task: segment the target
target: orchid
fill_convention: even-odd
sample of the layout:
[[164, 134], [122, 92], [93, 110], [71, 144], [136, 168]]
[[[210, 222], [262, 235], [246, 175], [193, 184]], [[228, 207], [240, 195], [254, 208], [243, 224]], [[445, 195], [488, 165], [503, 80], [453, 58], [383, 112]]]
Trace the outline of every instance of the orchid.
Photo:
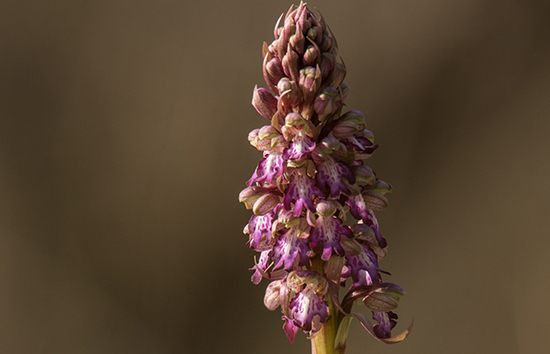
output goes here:
[[[388, 202], [385, 195], [391, 191], [391, 185], [380, 180], [364, 162], [377, 149], [372, 132], [366, 129], [365, 115], [355, 110], [342, 113], [350, 89], [344, 82], [346, 66], [336, 60], [338, 53], [337, 41], [321, 15], [315, 16], [303, 2], [281, 16], [274, 29], [274, 42], [263, 45], [263, 73], [267, 88], [254, 87], [252, 105], [270, 123], [249, 133], [248, 141], [264, 155], [238, 198], [254, 213], [243, 231], [249, 236], [246, 245], [260, 254], [253, 267], [252, 283], [259, 284], [263, 278], [269, 280], [263, 304], [270, 310], [281, 308], [284, 332], [292, 343], [299, 329], [311, 337], [313, 353], [344, 353], [350, 321], [355, 317], [375, 339], [387, 343], [399, 342], [409, 334], [412, 326], [400, 334], [392, 336], [391, 330], [396, 324], [397, 316], [394, 312], [404, 291], [398, 284], [383, 283], [379, 263], [387, 253], [387, 240], [381, 233], [374, 211], [386, 209]], [[364, 305], [372, 313], [373, 322], [360, 312], [352, 311], [357, 299]], [[349, 215], [356, 221], [344, 223]], [[341, 301], [339, 295], [342, 290], [346, 294]]]

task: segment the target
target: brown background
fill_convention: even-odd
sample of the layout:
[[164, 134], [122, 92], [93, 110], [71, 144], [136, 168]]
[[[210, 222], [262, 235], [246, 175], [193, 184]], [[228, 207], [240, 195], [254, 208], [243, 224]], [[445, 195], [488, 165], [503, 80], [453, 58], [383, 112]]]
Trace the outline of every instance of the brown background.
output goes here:
[[[34, 1], [0, 1], [0, 353], [308, 353], [309, 345], [302, 334], [292, 347], [281, 330], [280, 314], [266, 311], [262, 301], [265, 284], [251, 285], [247, 270], [255, 254], [246, 248], [242, 229], [251, 214], [236, 199], [261, 155], [247, 143], [247, 132], [266, 123], [250, 105], [253, 86], [261, 83], [261, 41], [271, 41], [274, 22], [291, 4], [287, 1]], [[349, 108], [362, 110], [381, 147], [369, 162], [381, 178], [394, 184], [389, 209], [379, 214], [382, 229], [390, 242], [390, 252], [382, 265], [409, 294], [401, 300], [399, 331], [415, 316], [415, 328], [408, 341], [391, 347], [375, 342], [355, 322], [350, 335], [348, 353], [548, 353], [550, 349], [550, 237], [550, 45], [550, 1], [498, 0], [310, 1], [309, 5], [321, 10], [339, 41], [340, 53], [348, 66]]]

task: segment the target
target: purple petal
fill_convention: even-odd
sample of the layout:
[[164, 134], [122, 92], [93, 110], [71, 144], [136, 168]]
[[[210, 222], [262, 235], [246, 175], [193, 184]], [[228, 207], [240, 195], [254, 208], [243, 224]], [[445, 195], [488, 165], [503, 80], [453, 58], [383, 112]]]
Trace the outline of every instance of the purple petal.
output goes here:
[[324, 302], [320, 296], [316, 295], [314, 291], [308, 287], [306, 287], [291, 300], [290, 305], [290, 314], [297, 326], [306, 332], [309, 332], [313, 330], [318, 330], [315, 322], [324, 323], [328, 317], [328, 305]]
[[247, 245], [252, 249], [259, 252], [267, 250], [272, 248], [275, 242], [275, 238], [273, 236], [271, 228], [272, 228], [273, 221], [277, 211], [281, 207], [277, 207], [271, 212], [261, 216], [253, 215], [250, 220], [247, 226], [247, 231], [250, 235]]
[[327, 195], [327, 186], [330, 190], [330, 198], [335, 199], [339, 198], [341, 192], [348, 195], [352, 193], [343, 182], [343, 178], [346, 178], [350, 184], [355, 183], [355, 177], [347, 165], [341, 162], [336, 161], [329, 157], [327, 160], [317, 166], [318, 172], [316, 176], [319, 188]]
[[283, 326], [283, 329], [287, 337], [292, 344], [293, 344], [295, 336], [298, 330], [298, 328], [294, 323], [294, 322], [285, 316], [281, 318], [286, 321], [285, 322]]
[[380, 338], [391, 338], [391, 329], [394, 328], [397, 322], [394, 320], [399, 317], [391, 311], [389, 312], [373, 312], [373, 317], [378, 323], [373, 326], [376, 336]]
[[285, 159], [299, 159], [314, 150], [316, 145], [315, 141], [301, 130], [299, 130], [297, 135], [296, 135], [291, 143], [289, 148], [285, 152]]
[[248, 270], [253, 270], [255, 271], [251, 278], [251, 280], [253, 284], [258, 285], [261, 281], [263, 277], [263, 275], [268, 267], [269, 261], [269, 256], [271, 251], [263, 251], [260, 256], [259, 262], [253, 267]]
[[305, 266], [309, 258], [308, 256], [309, 248], [306, 239], [298, 237], [303, 233], [300, 229], [300, 224], [289, 228], [287, 232], [280, 236], [273, 248], [274, 253], [273, 255], [273, 259], [276, 264], [274, 268], [275, 270], [283, 265], [285, 270], [292, 270], [294, 267], [294, 263], [298, 257], [298, 266]]
[[376, 238], [380, 247], [384, 248], [388, 245], [387, 241], [383, 235], [381, 234], [378, 222], [373, 210], [368, 209], [367, 212], [367, 216], [366, 220], [363, 220], [375, 233]]
[[256, 181], [261, 187], [265, 184], [269, 185], [273, 184], [274, 180], [281, 176], [283, 172], [283, 165], [284, 161], [282, 155], [274, 153], [272, 154], [265, 153], [265, 157], [260, 161], [254, 173], [250, 179], [247, 183], [248, 186], [251, 186]]
[[350, 196], [346, 202], [346, 203], [350, 209], [350, 212], [355, 219], [362, 220], [364, 221], [368, 219], [368, 210], [365, 202], [362, 195], [359, 194], [355, 196]]
[[389, 344], [397, 343], [403, 340], [411, 333], [414, 322], [414, 319], [407, 329], [398, 335], [392, 337], [386, 338], [382, 338], [378, 337], [375, 330], [374, 331], [374, 326], [364, 314], [360, 313], [352, 313], [351, 316], [355, 317], [359, 320], [361, 324], [373, 337], [379, 341]]
[[316, 222], [316, 226], [311, 230], [310, 239], [310, 244], [312, 249], [316, 250], [321, 243], [322, 245], [322, 260], [328, 261], [331, 255], [333, 249], [340, 256], [344, 256], [344, 250], [340, 243], [341, 235], [345, 235], [349, 237], [353, 237], [352, 233], [348, 227], [341, 225], [342, 221], [338, 218], [333, 216], [323, 217], [325, 216], [319, 216]]
[[378, 243], [381, 248], [385, 248], [387, 245], [387, 240], [383, 236], [380, 231], [377, 219], [373, 211], [367, 208], [366, 204], [362, 195], [362, 194], [355, 196], [350, 196], [346, 202], [346, 203], [350, 209], [350, 212], [354, 218], [362, 220], [367, 225], [374, 231]]
[[[374, 283], [378, 283], [382, 281], [379, 273], [380, 269], [379, 270], [376, 254], [368, 246], [363, 244], [361, 253], [357, 255], [347, 256], [347, 266], [354, 282], [353, 286], [366, 285], [372, 285], [368, 282]], [[365, 271], [369, 274], [362, 273], [361, 270]]]
[[294, 201], [295, 205], [294, 215], [298, 217], [301, 213], [304, 204], [310, 211], [315, 212], [315, 208], [312, 201], [313, 195], [322, 196], [323, 194], [315, 185], [315, 180], [307, 176], [305, 172], [305, 168], [301, 168], [293, 171], [290, 177], [290, 182], [288, 188], [285, 192], [284, 199], [284, 208], [287, 210], [291, 210], [291, 202]]

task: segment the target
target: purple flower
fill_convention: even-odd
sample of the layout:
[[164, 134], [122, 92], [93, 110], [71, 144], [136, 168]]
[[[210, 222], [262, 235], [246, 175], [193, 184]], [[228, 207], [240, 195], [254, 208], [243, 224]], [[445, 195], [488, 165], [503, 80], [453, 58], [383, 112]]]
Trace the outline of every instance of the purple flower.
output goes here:
[[338, 218], [333, 216], [319, 216], [316, 221], [316, 226], [312, 228], [310, 238], [310, 244], [312, 249], [317, 251], [319, 246], [322, 245], [321, 260], [328, 261], [333, 251], [340, 256], [344, 256], [344, 250], [340, 243], [341, 236], [343, 235], [347, 237], [353, 237], [352, 233], [348, 227], [342, 225], [342, 221]]
[[264, 215], [253, 215], [244, 230], [244, 233], [250, 234], [250, 237], [247, 246], [256, 251], [263, 251], [271, 249], [275, 241], [272, 232], [272, 224], [278, 208], [276, 208]]
[[256, 183], [261, 186], [267, 185], [268, 186], [273, 184], [278, 178], [282, 176], [284, 167], [284, 161], [282, 155], [277, 153], [264, 153], [264, 157], [259, 163], [252, 177], [247, 183], [248, 187]]
[[[381, 233], [374, 211], [386, 209], [388, 202], [384, 195], [390, 192], [391, 186], [377, 178], [375, 173], [364, 162], [376, 149], [373, 133], [367, 130], [364, 114], [356, 110], [343, 112], [350, 89], [343, 81], [346, 75], [346, 65], [337, 61], [338, 49], [336, 40], [322, 16], [316, 16], [302, 3], [281, 16], [274, 30], [274, 41], [263, 46], [263, 74], [267, 88], [254, 87], [252, 105], [268, 124], [249, 133], [249, 143], [262, 153], [262, 157], [238, 199], [254, 213], [243, 231], [249, 235], [247, 246], [260, 254], [253, 268], [252, 283], [259, 284], [263, 278], [271, 280], [264, 297], [264, 304], [270, 311], [280, 308], [284, 322], [283, 328], [291, 343], [299, 329], [313, 338], [333, 315], [332, 325], [349, 324], [350, 316], [356, 317], [367, 330], [379, 340], [389, 343], [402, 340], [409, 332], [392, 337], [391, 332], [397, 318], [393, 312], [403, 291], [395, 284], [383, 283], [378, 263], [387, 253], [387, 242]], [[353, 305], [359, 297], [373, 313], [376, 324], [372, 325], [366, 317], [352, 312]], [[342, 346], [347, 334], [347, 327], [340, 332], [334, 327], [332, 332], [339, 333], [338, 339], [326, 339], [333, 345]], [[351, 283], [343, 300], [339, 301], [340, 287], [346, 287], [350, 277]], [[359, 222], [344, 223], [348, 211]]]
[[307, 264], [309, 258], [308, 254], [310, 250], [307, 243], [307, 239], [303, 238], [304, 234], [299, 225], [292, 226], [283, 234], [279, 237], [273, 248], [274, 252], [273, 257], [275, 264], [274, 270], [284, 265], [284, 269], [288, 271], [294, 269], [295, 264], [301, 267]]
[[295, 202], [294, 211], [294, 216], [300, 216], [303, 206], [306, 206], [309, 210], [314, 211], [313, 198], [314, 194], [319, 197], [324, 195], [315, 184], [315, 180], [307, 175], [306, 169], [302, 167], [303, 168], [296, 168], [291, 172], [289, 185], [284, 194], [284, 208], [287, 210], [291, 210], [291, 202]]
[[397, 315], [390, 311], [391, 312], [373, 312], [373, 317], [378, 323], [374, 325], [374, 330], [378, 338], [387, 338], [391, 337], [391, 330], [397, 324], [396, 319], [398, 319]]
[[360, 254], [347, 256], [347, 260], [346, 265], [350, 275], [354, 281], [353, 286], [363, 285], [371, 286], [374, 283], [381, 283], [381, 278], [379, 272], [380, 270], [378, 266], [377, 255], [366, 245], [361, 245], [361, 250]]
[[269, 256], [271, 252], [271, 250], [267, 250], [262, 252], [258, 263], [253, 267], [248, 270], [254, 271], [254, 273], [251, 278], [252, 283], [256, 284], [256, 285], [260, 283], [264, 273], [267, 271], [269, 260]]
[[307, 287], [295, 296], [290, 303], [290, 313], [296, 325], [303, 330], [310, 333], [315, 334], [321, 329], [321, 324], [327, 320], [328, 316], [328, 307], [322, 296], [318, 296], [313, 290]]
[[317, 165], [318, 173], [317, 171], [316, 177], [317, 183], [322, 192], [326, 195], [330, 191], [329, 197], [332, 199], [338, 199], [341, 192], [348, 195], [352, 193], [343, 181], [344, 178], [351, 184], [355, 183], [355, 177], [348, 166], [342, 162], [339, 162], [329, 157], [323, 162]]

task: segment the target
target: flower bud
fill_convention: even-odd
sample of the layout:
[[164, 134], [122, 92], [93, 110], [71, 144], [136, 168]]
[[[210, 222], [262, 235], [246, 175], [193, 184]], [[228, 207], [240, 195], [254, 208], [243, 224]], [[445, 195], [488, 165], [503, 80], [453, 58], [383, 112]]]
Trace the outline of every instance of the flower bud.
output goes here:
[[359, 185], [363, 185], [372, 184], [375, 177], [374, 171], [369, 167], [364, 165], [358, 165], [360, 166], [355, 166], [351, 167], [353, 173], [356, 177], [356, 181]]
[[368, 191], [379, 193], [383, 195], [390, 193], [392, 188], [391, 185], [381, 180], [376, 180], [373, 184], [373, 185], [368, 187]]
[[280, 37], [272, 42], [268, 47], [269, 51], [272, 53], [276, 54], [277, 57], [281, 58], [284, 56], [286, 48], [287, 48], [288, 42], [284, 37], [285, 36], [280, 36]]
[[264, 59], [263, 68], [263, 75], [266, 82], [269, 87], [273, 92], [277, 92], [276, 84], [278, 83], [281, 78], [285, 76], [283, 71], [281, 62], [278, 57], [274, 57], [269, 52]]
[[296, 30], [295, 34], [292, 35], [289, 40], [289, 43], [292, 47], [299, 55], [303, 55], [304, 53], [305, 40], [300, 23], [296, 23]]
[[258, 186], [252, 186], [244, 189], [240, 192], [239, 197], [239, 202], [242, 202], [248, 205], [253, 203], [257, 201], [257, 199], [266, 193], [270, 191], [270, 189]]
[[320, 46], [321, 51], [326, 52], [333, 46], [334, 42], [331, 36], [327, 34], [324, 34], [322, 42]]
[[284, 23], [282, 35], [283, 35], [286, 41], [289, 41], [290, 37], [296, 33], [296, 25], [293, 17], [286, 17]]
[[400, 296], [405, 295], [404, 291], [399, 285], [391, 283], [383, 283], [374, 291], [364, 297], [362, 301], [371, 311], [376, 312], [388, 312], [393, 310], [397, 308]]
[[318, 115], [321, 122], [329, 115], [335, 113], [338, 108], [339, 104], [339, 92], [335, 88], [331, 87], [327, 87], [322, 90], [321, 94], [317, 96], [314, 102], [314, 110]]
[[363, 197], [363, 198], [368, 209], [377, 210], [382, 210], [386, 209], [388, 205], [388, 201], [382, 194], [375, 192], [373, 192], [368, 190], [362, 193]]
[[328, 149], [325, 151], [330, 154], [331, 153], [337, 150], [341, 147], [341, 144], [339, 140], [333, 137], [329, 136], [322, 139], [320, 146], [321, 145], [324, 149]]
[[374, 144], [375, 138], [374, 139], [374, 134], [370, 131], [366, 129], [363, 129], [363, 130], [357, 133], [356, 135], [359, 137], [363, 137], [365, 138], [373, 144]]
[[342, 82], [339, 88], [341, 95], [341, 99], [342, 103], [345, 103], [347, 97], [350, 91], [350, 89], [348, 85], [346, 83]]
[[302, 33], [307, 33], [307, 32], [311, 26], [311, 22], [308, 18], [308, 12], [307, 8], [303, 7], [304, 8], [299, 9], [299, 13], [297, 15], [296, 25], [300, 28]]
[[362, 224], [356, 224], [351, 227], [352, 231], [356, 237], [356, 239], [362, 240], [366, 240], [370, 238], [372, 236], [374, 236], [374, 232], [371, 227], [367, 226], [369, 225], [364, 224], [360, 223]]
[[341, 117], [339, 119], [332, 132], [335, 137], [339, 139], [346, 139], [350, 137], [359, 131], [364, 129], [365, 123], [365, 119], [363, 114], [360, 111], [354, 110], [348, 112]]
[[282, 60], [282, 66], [285, 74], [293, 80], [296, 81], [299, 79], [299, 57], [297, 53], [292, 49], [290, 45], [288, 45], [287, 51]]
[[282, 280], [277, 280], [272, 282], [268, 285], [268, 286], [265, 293], [264, 300], [264, 304], [268, 310], [273, 311], [280, 305], [280, 292]]
[[316, 43], [314, 41], [313, 44], [309, 45], [306, 50], [304, 54], [304, 58], [303, 58], [305, 67], [306, 66], [316, 66], [319, 62], [319, 58], [320, 52], [318, 47]]
[[273, 210], [283, 199], [278, 195], [267, 193], [260, 197], [254, 202], [253, 207], [253, 213], [256, 215], [264, 215]]
[[310, 39], [317, 42], [318, 41], [317, 39], [322, 37], [322, 28], [319, 26], [312, 26], [308, 31], [306, 36]]
[[336, 64], [336, 59], [334, 55], [330, 53], [326, 52], [325, 52], [321, 54], [320, 64], [320, 68], [322, 73], [322, 79], [323, 81], [327, 79], [332, 72]]
[[298, 126], [299, 126], [305, 123], [305, 122], [302, 116], [298, 113], [293, 112], [288, 114], [287, 114], [285, 118], [285, 126], [289, 127]]
[[300, 103], [300, 92], [297, 84], [293, 81], [286, 77], [283, 77], [279, 82], [277, 86], [280, 94], [280, 99], [284, 102], [285, 106], [290, 108], [298, 106]]
[[336, 211], [336, 206], [335, 202], [327, 200], [323, 200], [319, 202], [318, 202], [316, 206], [316, 210], [318, 215], [325, 217], [329, 217], [333, 215]]
[[363, 303], [373, 312], [388, 312], [393, 310], [397, 308], [398, 306], [399, 299], [394, 296], [390, 294], [387, 294], [374, 292], [363, 299]]
[[258, 134], [260, 129], [253, 129], [248, 135], [248, 141], [249, 141], [251, 145], [255, 146], [255, 142], [257, 139]]
[[273, 116], [277, 110], [277, 99], [267, 90], [263, 88], [259, 88], [255, 86], [253, 93], [252, 105], [257, 111], [259, 113], [266, 119], [271, 120]]
[[261, 128], [260, 129], [258, 133], [258, 139], [264, 140], [268, 139], [270, 140], [275, 137], [280, 136], [280, 134], [274, 127], [270, 125], [266, 125]]
[[340, 63], [336, 63], [330, 75], [327, 79], [326, 82], [326, 86], [331, 86], [337, 88], [343, 81], [345, 77], [346, 73], [346, 69], [344, 65]]
[[320, 87], [321, 81], [321, 77], [319, 67], [316, 68], [309, 66], [300, 70], [300, 76], [299, 83], [302, 90], [304, 96], [304, 100], [306, 103], [311, 102], [316, 94]]

